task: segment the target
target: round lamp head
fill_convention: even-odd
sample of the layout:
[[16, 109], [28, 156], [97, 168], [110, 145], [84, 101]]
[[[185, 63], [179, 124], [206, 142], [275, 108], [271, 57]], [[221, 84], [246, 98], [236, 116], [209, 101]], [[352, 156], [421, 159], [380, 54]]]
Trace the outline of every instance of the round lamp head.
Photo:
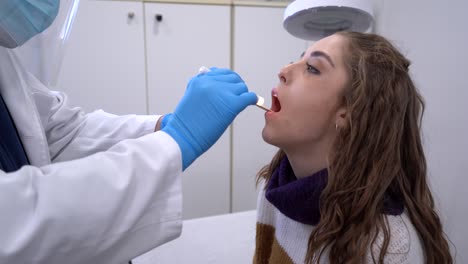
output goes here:
[[372, 29], [374, 19], [373, 18], [372, 6], [370, 1], [364, 0], [297, 0], [288, 5], [285, 11], [284, 16], [283, 26], [290, 34], [296, 37], [307, 40], [317, 40], [335, 33], [339, 31], [349, 31], [366, 32]]

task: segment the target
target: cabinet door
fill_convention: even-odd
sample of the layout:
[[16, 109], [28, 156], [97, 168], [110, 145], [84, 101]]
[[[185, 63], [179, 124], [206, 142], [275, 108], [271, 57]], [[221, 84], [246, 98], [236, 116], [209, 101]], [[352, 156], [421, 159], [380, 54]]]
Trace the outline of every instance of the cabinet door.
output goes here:
[[[307, 49], [307, 42], [290, 36], [282, 27], [284, 9], [268, 7], [235, 7], [234, 54], [234, 68], [243, 78], [250, 89], [265, 98], [265, 105], [271, 106], [271, 89], [278, 84], [277, 75], [282, 67], [292, 61], [298, 60], [302, 52]], [[262, 138], [262, 130], [265, 123], [264, 116], [265, 112], [256, 107], [249, 107], [236, 118], [233, 127], [233, 211], [242, 211], [256, 208], [256, 198], [257, 194], [255, 186], [256, 175], [263, 166], [269, 163], [277, 150], [277, 148], [265, 143]]]
[[[224, 6], [151, 3], [145, 3], [146, 27], [147, 63], [149, 109], [151, 113], [167, 113], [172, 112], [183, 95], [189, 80], [196, 74], [201, 66], [230, 67], [230, 6]], [[230, 185], [229, 179], [230, 173], [230, 135], [228, 129], [216, 144], [185, 171], [183, 177], [184, 207], [184, 219], [225, 213], [229, 213]]]
[[109, 1], [81, 0], [80, 5], [68, 45], [57, 87], [68, 94], [72, 104], [83, 108], [88, 111], [100, 109], [117, 114], [143, 114], [147, 112], [146, 103], [145, 67], [144, 52], [144, 31], [143, 4], [136, 2]]

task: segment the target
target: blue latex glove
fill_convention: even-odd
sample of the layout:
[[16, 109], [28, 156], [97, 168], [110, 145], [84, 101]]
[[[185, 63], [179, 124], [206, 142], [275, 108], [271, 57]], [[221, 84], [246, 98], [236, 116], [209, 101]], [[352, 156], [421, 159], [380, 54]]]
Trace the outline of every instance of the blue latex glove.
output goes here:
[[172, 121], [172, 116], [173, 114], [171, 113], [167, 113], [169, 114], [165, 114], [163, 117], [161, 124], [160, 130], [163, 130], [164, 128], [171, 119]]
[[190, 80], [185, 93], [172, 115], [167, 118], [167, 124], [163, 124], [162, 130], [171, 136], [178, 144], [181, 149], [182, 155], [183, 171], [197, 158], [207, 150], [217, 141], [227, 128], [233, 121], [235, 117], [249, 105], [254, 105], [257, 101], [257, 97], [255, 93], [249, 92], [247, 87], [243, 80], [233, 71], [226, 69], [211, 68], [210, 72], [198, 75]]

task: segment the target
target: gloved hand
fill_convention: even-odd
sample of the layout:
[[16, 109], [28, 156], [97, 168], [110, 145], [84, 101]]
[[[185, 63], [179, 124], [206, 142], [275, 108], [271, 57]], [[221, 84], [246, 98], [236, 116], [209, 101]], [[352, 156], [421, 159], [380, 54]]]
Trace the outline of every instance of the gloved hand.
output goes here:
[[233, 71], [226, 69], [211, 68], [211, 71], [197, 76], [191, 79], [184, 95], [171, 116], [167, 118], [167, 124], [163, 124], [162, 130], [171, 136], [178, 144], [181, 149], [182, 155], [183, 171], [197, 158], [212, 146], [220, 137], [227, 128], [233, 121], [235, 117], [249, 105], [255, 104], [257, 100], [256, 94], [249, 92], [247, 87], [243, 80]]

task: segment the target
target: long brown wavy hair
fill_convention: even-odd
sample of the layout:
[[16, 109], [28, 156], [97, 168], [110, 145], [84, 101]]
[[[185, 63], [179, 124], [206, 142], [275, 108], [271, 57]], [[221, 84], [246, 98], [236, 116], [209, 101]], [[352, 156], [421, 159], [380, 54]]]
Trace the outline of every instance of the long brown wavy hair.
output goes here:
[[[363, 263], [367, 253], [371, 252], [374, 263], [383, 263], [390, 241], [390, 231], [386, 217], [382, 214], [384, 195], [388, 191], [398, 194], [404, 203], [405, 209], [417, 231], [423, 244], [426, 263], [434, 264], [453, 263], [448, 242], [442, 227], [440, 219], [434, 207], [434, 201], [427, 182], [427, 171], [420, 133], [424, 102], [408, 73], [410, 62], [387, 40], [379, 35], [350, 32], [338, 32], [345, 40], [345, 61], [350, 79], [343, 95], [343, 103], [347, 108], [347, 124], [339, 129], [331, 151], [328, 155], [329, 165], [328, 169], [329, 173], [328, 183], [320, 198], [320, 221], [310, 236], [305, 263], [317, 263], [327, 248], [330, 263]], [[269, 164], [259, 172], [258, 177], [268, 180], [285, 154], [281, 149]], [[379, 256], [374, 256], [372, 249], [379, 233], [383, 234], [383, 242]]]

